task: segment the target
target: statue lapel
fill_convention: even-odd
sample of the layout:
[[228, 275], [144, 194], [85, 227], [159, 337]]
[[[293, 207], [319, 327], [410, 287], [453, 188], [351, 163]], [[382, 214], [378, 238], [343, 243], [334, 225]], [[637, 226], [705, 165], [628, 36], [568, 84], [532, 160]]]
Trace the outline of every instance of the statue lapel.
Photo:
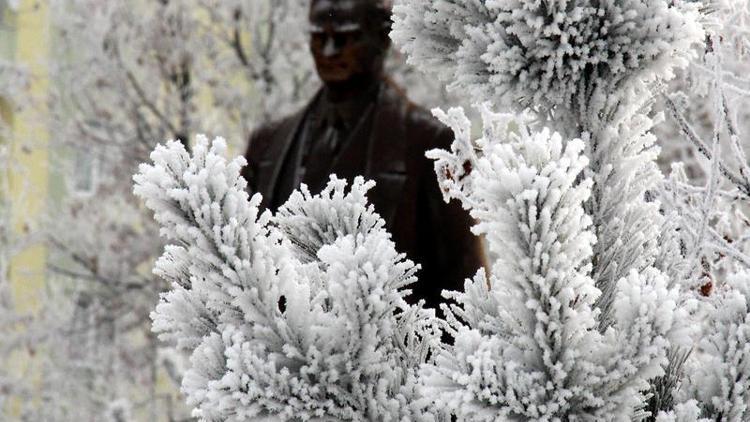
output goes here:
[[392, 88], [388, 82], [384, 82], [373, 119], [373, 124], [369, 142], [364, 174], [366, 178], [375, 180], [376, 186], [369, 196], [377, 211], [384, 219], [390, 228], [399, 205], [402, 201], [402, 195], [407, 179], [406, 156], [408, 144], [406, 137], [406, 101]]
[[272, 197], [275, 191], [281, 171], [283, 163], [296, 139], [309, 111], [317, 101], [322, 91], [319, 91], [305, 107], [289, 118], [283, 123], [269, 148], [269, 152], [265, 155], [264, 160], [268, 165], [267, 171], [263, 171], [261, 176], [260, 186], [266, 186], [266, 190], [262, 192], [263, 196], [263, 207], [267, 208], [271, 202]]

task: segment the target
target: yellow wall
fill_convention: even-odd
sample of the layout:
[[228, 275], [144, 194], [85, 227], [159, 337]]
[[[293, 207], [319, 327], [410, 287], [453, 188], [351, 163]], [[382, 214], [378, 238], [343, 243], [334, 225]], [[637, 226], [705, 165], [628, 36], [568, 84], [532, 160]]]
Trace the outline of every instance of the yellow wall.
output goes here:
[[16, 62], [25, 64], [31, 72], [31, 98], [30, 106], [13, 116], [12, 122], [14, 141], [10, 163], [15, 163], [10, 170], [11, 219], [11, 227], [15, 234], [22, 236], [31, 235], [33, 243], [11, 259], [10, 266], [10, 276], [14, 301], [18, 310], [22, 312], [37, 311], [39, 305], [35, 294], [42, 288], [44, 280], [46, 252], [40, 242], [33, 240], [33, 236], [46, 203], [48, 178], [48, 155], [47, 144], [49, 135], [45, 117], [46, 95], [49, 83], [46, 60], [49, 52], [49, 42], [48, 9], [46, 3], [35, 0], [21, 0], [16, 20], [17, 28]]
[[[46, 60], [49, 52], [49, 38], [48, 9], [46, 1], [22, 0], [15, 15], [9, 18], [16, 29], [15, 62], [24, 64], [31, 73], [31, 96], [28, 107], [10, 116], [12, 131], [12, 142], [9, 173], [10, 227], [15, 238], [21, 239], [22, 243], [30, 242], [10, 258], [9, 274], [13, 304], [20, 314], [36, 313], [40, 306], [38, 295], [42, 291], [45, 279], [46, 252], [42, 243], [34, 236], [47, 199], [48, 171], [48, 155], [47, 144], [49, 136], [45, 116], [46, 95], [49, 83]], [[40, 375], [34, 367], [32, 357], [22, 352], [11, 358], [8, 369], [27, 380], [38, 381]], [[22, 404], [20, 398], [10, 402], [10, 414], [18, 416]]]

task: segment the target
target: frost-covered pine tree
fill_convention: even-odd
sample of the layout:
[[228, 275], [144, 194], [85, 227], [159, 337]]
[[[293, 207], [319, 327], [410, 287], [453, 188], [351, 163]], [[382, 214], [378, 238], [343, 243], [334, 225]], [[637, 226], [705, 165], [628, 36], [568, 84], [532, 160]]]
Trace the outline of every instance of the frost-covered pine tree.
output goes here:
[[587, 204], [598, 240], [594, 252], [594, 278], [604, 293], [601, 299], [605, 325], [613, 283], [634, 268], [640, 270], [652, 265], [657, 254], [656, 235], [661, 223], [657, 204], [647, 202], [643, 194], [654, 187], [661, 177], [653, 161], [658, 151], [654, 146], [655, 138], [649, 131], [655, 122], [645, 114], [649, 107], [648, 83], [672, 78], [675, 68], [685, 65], [693, 53], [692, 46], [703, 39], [697, 8], [680, 2], [675, 3], [632, 0], [623, 2], [573, 1], [553, 1], [547, 2], [438, 0], [423, 2], [405, 0], [397, 4], [393, 38], [409, 56], [408, 61], [449, 81], [448, 89], [467, 91], [475, 101], [490, 101], [494, 106], [533, 111], [544, 123], [568, 138], [579, 137], [584, 140], [591, 163], [587, 175], [593, 179], [592, 195]]
[[383, 420], [431, 420], [417, 389], [417, 371], [439, 339], [433, 312], [405, 303], [406, 287], [415, 280], [416, 266], [396, 252], [383, 221], [366, 202], [366, 192], [373, 184], [357, 178], [350, 185], [334, 178], [320, 195], [311, 195], [304, 188], [293, 195], [274, 217], [268, 211], [259, 215], [260, 196], [248, 197], [240, 171], [245, 159], [225, 160], [226, 146], [221, 138], [209, 145], [206, 138], [200, 138], [191, 156], [178, 141], [156, 148], [152, 165], [143, 165], [135, 179], [135, 193], [145, 199], [170, 243], [156, 265], [156, 273], [172, 283], [172, 290], [164, 294], [153, 316], [155, 332], [191, 354], [191, 366], [183, 380], [182, 389], [200, 420]]
[[457, 302], [447, 314], [456, 340], [453, 346], [445, 345], [434, 362], [424, 368], [422, 383], [427, 394], [439, 408], [469, 421], [520, 420], [629, 420], [643, 406], [648, 380], [660, 374], [670, 337], [680, 330], [676, 320], [685, 317], [676, 306], [678, 291], [669, 287], [665, 276], [654, 268], [631, 272], [618, 280], [611, 306], [611, 320], [606, 331], [599, 332], [601, 313], [595, 306], [601, 293], [591, 275], [594, 236], [591, 217], [585, 212], [584, 203], [591, 196], [592, 179], [580, 179], [589, 162], [583, 154], [584, 142], [579, 139], [564, 141], [559, 134], [532, 128], [526, 120], [484, 111], [484, 137], [472, 143], [469, 122], [458, 109], [437, 115], [458, 134], [452, 150], [431, 152], [446, 196], [460, 199], [478, 221], [475, 233], [486, 235], [490, 249], [497, 257], [488, 277], [481, 271], [465, 285], [465, 292], [450, 294]]
[[[484, 420], [497, 413], [526, 420], [564, 420], [571, 418], [598, 420], [627, 420], [669, 409], [674, 388], [659, 388], [671, 384], [689, 343], [687, 314], [674, 303], [682, 300], [668, 294], [651, 302], [657, 295], [647, 293], [650, 287], [674, 293], [688, 264], [674, 247], [679, 235], [654, 197], [663, 178], [655, 163], [658, 152], [651, 129], [661, 118], [651, 115], [651, 89], [674, 76], [675, 69], [685, 66], [704, 37], [698, 6], [684, 2], [630, 0], [626, 1], [403, 0], [397, 3], [393, 38], [407, 54], [411, 63], [446, 80], [450, 89], [465, 91], [475, 100], [532, 114], [537, 123], [560, 133], [566, 145], [582, 138], [588, 163], [578, 179], [591, 181], [591, 193], [582, 205], [591, 222], [591, 253], [576, 270], [592, 278], [594, 294], [559, 302], [551, 308], [562, 314], [579, 306], [590, 306], [596, 330], [605, 340], [638, 326], [661, 327], [668, 320], [671, 332], [647, 335], [619, 338], [633, 354], [620, 359], [632, 362], [631, 370], [650, 363], [656, 365], [650, 373], [631, 371], [634, 396], [607, 395], [607, 388], [596, 388], [596, 406], [585, 406], [577, 396], [587, 389], [567, 380], [585, 369], [553, 371], [541, 368], [567, 368], [560, 358], [570, 346], [555, 341], [556, 353], [541, 338], [529, 341], [534, 347], [508, 346], [502, 342], [514, 343], [507, 331], [476, 337], [475, 348], [493, 347], [495, 366], [472, 366], [494, 360], [485, 353], [479, 361], [448, 346], [440, 356], [448, 357], [435, 371], [446, 370], [449, 379], [478, 383], [449, 404], [438, 394], [435, 401], [449, 407], [463, 401], [464, 405], [455, 412]], [[470, 159], [465, 152], [473, 149], [467, 137], [459, 135], [451, 156], [438, 155], [438, 176], [446, 180], [448, 196], [468, 198], [463, 202], [480, 222], [476, 230], [490, 235], [489, 222], [503, 218], [511, 205], [491, 203], [497, 192], [473, 188], [484, 177], [499, 177], [495, 172], [473, 175], [479, 166], [503, 168], [511, 156], [522, 163], [525, 149], [499, 154], [493, 143], [525, 144], [523, 135], [508, 136], [494, 129], [497, 118], [486, 120], [478, 158]], [[501, 271], [492, 274], [483, 297], [479, 292], [484, 284], [475, 280], [463, 295], [454, 295], [460, 304], [453, 312], [461, 317], [469, 309], [494, 309], [478, 298], [496, 295], [527, 295], [532, 294], [514, 284], [519, 275], [506, 271], [505, 257], [517, 242], [528, 247], [528, 260], [539, 259], [544, 265], [524, 275], [530, 282], [545, 278], [553, 252], [535, 252], [546, 245], [539, 241], [519, 240], [504, 233], [502, 238], [494, 242]], [[499, 367], [520, 371], [539, 384], [535, 394], [518, 395], [518, 385], [503, 380]], [[491, 323], [472, 314], [469, 319], [459, 318], [451, 323], [460, 329], [481, 331]], [[642, 320], [621, 321], [628, 308], [645, 312]], [[559, 330], [547, 311], [535, 314], [542, 325], [549, 324]], [[510, 300], [501, 300], [490, 315], [503, 315]], [[466, 124], [453, 118], [448, 120], [461, 133], [467, 133]], [[489, 317], [500, 331], [509, 322]], [[499, 354], [501, 350], [524, 350], [526, 354]], [[515, 329], [530, 321], [526, 319], [510, 323]], [[535, 309], [537, 301], [520, 302], [529, 309]], [[538, 283], [553, 291], [553, 282]], [[467, 175], [459, 170], [464, 167], [474, 169]], [[540, 381], [547, 375], [552, 381], [549, 385]], [[647, 311], [649, 304], [663, 309]], [[589, 336], [590, 326], [580, 326]], [[590, 357], [596, 362], [596, 347]], [[538, 370], [542, 378], [530, 376]], [[650, 352], [639, 357], [637, 350]], [[642, 293], [651, 299], [636, 298]], [[538, 366], [528, 365], [535, 358]], [[565, 235], [557, 241], [564, 245]]]

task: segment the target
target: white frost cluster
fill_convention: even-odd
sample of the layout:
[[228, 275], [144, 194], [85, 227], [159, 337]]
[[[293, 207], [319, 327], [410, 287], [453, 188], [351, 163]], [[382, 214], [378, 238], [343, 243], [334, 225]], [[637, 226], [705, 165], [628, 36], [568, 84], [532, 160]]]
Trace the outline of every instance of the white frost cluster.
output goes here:
[[725, 287], [712, 297], [712, 308], [703, 322], [702, 337], [698, 343], [695, 352], [695, 358], [687, 377], [687, 389], [689, 394], [700, 402], [707, 415], [713, 415], [713, 420], [732, 421], [745, 421], [750, 419], [750, 272], [745, 271], [729, 276]]
[[577, 108], [588, 103], [593, 93], [612, 95], [627, 89], [637, 88], [650, 81], [671, 78], [675, 68], [686, 65], [693, 45], [702, 40], [703, 32], [699, 24], [699, 14], [695, 5], [683, 1], [639, 0], [400, 0], [395, 7], [393, 39], [409, 57], [409, 62], [427, 72], [434, 72], [453, 89], [469, 92], [475, 99], [501, 104], [515, 103], [547, 112], [555, 107]]
[[346, 191], [346, 182], [334, 178], [320, 195], [312, 196], [305, 190], [294, 195], [275, 218], [268, 212], [258, 215], [259, 195], [249, 199], [240, 172], [245, 159], [225, 160], [226, 146], [221, 138], [210, 144], [201, 136], [191, 156], [178, 141], [159, 147], [152, 153], [153, 165], [142, 165], [135, 179], [135, 193], [145, 199], [170, 242], [154, 271], [172, 282], [172, 290], [164, 294], [153, 316], [153, 330], [192, 354], [190, 367], [181, 384], [195, 415], [203, 420], [383, 420], [422, 420], [430, 417], [419, 397], [416, 380], [417, 370], [439, 340], [433, 312], [404, 302], [405, 286], [413, 282], [417, 267], [396, 251], [383, 222], [366, 202], [366, 191], [373, 185], [357, 178]]
[[428, 155], [437, 160], [435, 166], [444, 194], [460, 200], [478, 222], [474, 232], [486, 235], [491, 251], [498, 255], [487, 277], [483, 270], [465, 284], [465, 291], [448, 294], [458, 303], [446, 310], [456, 345], [443, 345], [434, 362], [424, 367], [422, 382], [426, 394], [439, 408], [456, 414], [460, 420], [480, 421], [511, 420], [547, 421], [560, 420], [630, 420], [644, 403], [648, 380], [663, 374], [670, 338], [679, 327], [676, 320], [686, 317], [677, 307], [677, 289], [669, 289], [666, 278], [653, 267], [640, 272], [633, 270], [618, 280], [612, 306], [612, 322], [602, 333], [598, 330], [600, 314], [594, 305], [601, 293], [592, 278], [592, 247], [596, 241], [590, 216], [584, 211], [584, 203], [591, 196], [592, 180], [580, 177], [588, 164], [582, 140], [564, 141], [561, 136], [546, 129], [537, 132], [521, 119], [484, 110], [484, 136], [473, 143], [470, 138], [470, 124], [459, 108], [445, 113], [438, 111], [436, 115], [458, 135], [450, 151], [432, 151]]

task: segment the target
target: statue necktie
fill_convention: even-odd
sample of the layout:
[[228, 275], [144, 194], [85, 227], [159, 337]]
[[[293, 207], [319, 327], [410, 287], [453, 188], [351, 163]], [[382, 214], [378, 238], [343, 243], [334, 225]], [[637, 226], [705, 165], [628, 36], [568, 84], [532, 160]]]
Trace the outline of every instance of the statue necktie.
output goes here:
[[322, 135], [311, 147], [310, 154], [306, 157], [305, 164], [306, 170], [302, 181], [306, 183], [313, 191], [317, 191], [322, 188], [328, 180], [328, 176], [332, 171], [332, 167], [341, 145], [341, 131], [337, 129], [334, 124], [329, 124], [325, 129]]

